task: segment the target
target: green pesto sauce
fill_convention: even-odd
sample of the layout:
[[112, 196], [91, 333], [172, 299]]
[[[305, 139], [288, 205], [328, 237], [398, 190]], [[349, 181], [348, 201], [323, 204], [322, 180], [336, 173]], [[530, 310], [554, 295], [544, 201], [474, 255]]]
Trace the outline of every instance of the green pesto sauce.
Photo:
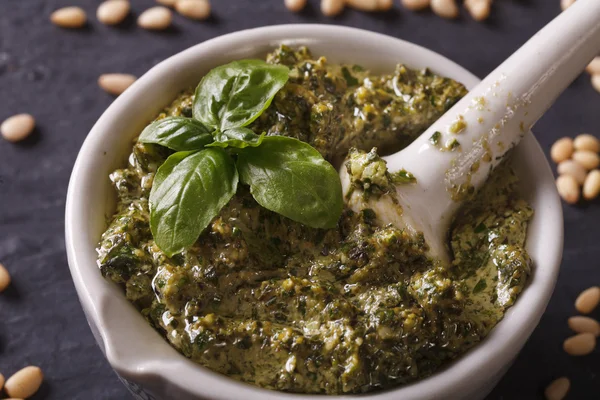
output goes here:
[[[530, 259], [524, 248], [527, 225], [533, 211], [516, 193], [517, 180], [507, 167], [503, 167], [454, 222], [450, 235], [453, 263], [444, 267], [426, 256], [427, 244], [392, 226], [377, 226], [375, 213], [367, 208], [358, 214], [345, 209], [336, 230], [311, 229], [258, 206], [244, 185], [190, 249], [168, 259], [154, 243], [149, 229], [148, 198], [155, 171], [171, 152], [164, 148], [135, 142], [128, 166], [109, 175], [118, 194], [118, 208], [99, 244], [99, 266], [104, 276], [122, 286], [128, 299], [139, 309], [151, 325], [186, 357], [213, 370], [254, 385], [283, 391], [332, 394], [365, 392], [395, 386], [429, 376], [483, 339], [523, 289], [530, 271]], [[413, 71], [400, 64], [391, 75], [374, 75], [356, 66], [329, 65], [323, 57], [314, 61], [306, 48], [295, 51], [283, 46], [267, 56], [269, 62], [289, 65], [292, 77], [266, 112], [250, 126], [257, 132], [296, 137], [311, 144], [331, 161], [342, 160], [350, 148], [357, 157], [368, 155], [375, 165], [355, 165], [363, 183], [385, 192], [390, 184], [411, 183], [410, 175], [391, 176], [372, 147], [392, 152], [407, 145], [467, 92], [461, 84], [425, 71]], [[192, 89], [179, 96], [158, 118], [173, 115], [191, 116]]]

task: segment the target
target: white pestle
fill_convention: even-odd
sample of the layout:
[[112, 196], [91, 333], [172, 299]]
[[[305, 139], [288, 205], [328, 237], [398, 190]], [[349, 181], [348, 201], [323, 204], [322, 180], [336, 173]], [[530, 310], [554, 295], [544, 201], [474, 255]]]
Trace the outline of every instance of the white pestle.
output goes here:
[[[578, 0], [575, 4], [549, 23], [433, 124], [410, 145], [401, 151], [384, 158], [391, 173], [405, 168], [417, 178], [417, 183], [398, 185], [396, 193], [400, 208], [388, 196], [364, 198], [361, 191], [354, 190], [348, 200], [349, 206], [356, 211], [369, 207], [376, 212], [381, 223], [390, 223], [411, 233], [422, 232], [430, 248], [429, 254], [443, 262], [449, 262], [448, 233], [452, 221], [465, 196], [454, 196], [462, 191], [477, 190], [484, 184], [491, 172], [501, 161], [506, 153], [517, 144], [564, 90], [600, 51], [600, 0]], [[345, 194], [349, 189], [349, 178], [344, 164], [339, 171]], [[461, 144], [453, 150], [440, 151], [454, 140]], [[432, 143], [431, 138], [436, 132], [440, 132], [438, 146]], [[464, 130], [454, 134], [460, 126], [464, 124]]]

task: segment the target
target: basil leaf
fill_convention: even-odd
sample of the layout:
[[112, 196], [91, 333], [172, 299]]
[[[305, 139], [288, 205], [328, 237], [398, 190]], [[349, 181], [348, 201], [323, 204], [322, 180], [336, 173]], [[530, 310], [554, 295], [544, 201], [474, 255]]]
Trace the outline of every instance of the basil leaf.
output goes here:
[[278, 136], [264, 137], [263, 143], [258, 147], [248, 147], [239, 151], [237, 164], [242, 182], [250, 185], [251, 193], [259, 204], [268, 209], [283, 215], [293, 220], [315, 228], [332, 228], [337, 224], [343, 209], [343, 203], [341, 183], [337, 171], [311, 146], [293, 138]]
[[417, 181], [416, 177], [411, 173], [405, 170], [406, 169], [402, 169], [400, 170], [390, 174], [391, 181], [395, 184], [399, 184], [416, 183]]
[[151, 196], [155, 189], [156, 188], [161, 185], [164, 180], [168, 177], [176, 166], [185, 158], [190, 155], [195, 153], [195, 151], [182, 151], [173, 154], [167, 158], [164, 163], [160, 166], [155, 174], [152, 184]]
[[230, 200], [237, 190], [238, 174], [234, 163], [230, 156], [222, 149], [206, 149], [198, 152], [181, 152], [171, 155], [157, 171], [150, 196], [150, 226], [155, 241], [165, 254], [171, 256], [184, 250], [193, 244], [201, 233], [211, 221]]
[[211, 131], [200, 122], [190, 118], [178, 117], [168, 117], [152, 123], [145, 128], [139, 138], [139, 141], [143, 143], [152, 143], [161, 145], [177, 151], [199, 150], [213, 141]]
[[219, 147], [223, 148], [230, 147], [241, 148], [252, 147], [256, 147], [260, 145], [265, 137], [266, 133], [259, 135], [255, 134], [251, 129], [243, 127], [237, 127], [223, 132], [217, 131], [214, 135], [214, 142], [206, 146], [209, 147]]
[[204, 77], [196, 89], [193, 107], [193, 114], [194, 118], [211, 127], [224, 132], [229, 129], [248, 125], [258, 117], [270, 104], [274, 96], [284, 85], [288, 79], [289, 69], [284, 66], [268, 64], [260, 60], [240, 60], [215, 68]]
[[487, 288], [487, 284], [485, 280], [486, 279], [480, 279], [473, 289], [472, 292], [474, 294], [481, 292]]

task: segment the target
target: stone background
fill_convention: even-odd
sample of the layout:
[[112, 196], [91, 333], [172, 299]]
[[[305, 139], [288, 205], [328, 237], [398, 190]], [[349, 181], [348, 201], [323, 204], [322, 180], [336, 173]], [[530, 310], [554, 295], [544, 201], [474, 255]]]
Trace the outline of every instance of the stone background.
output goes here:
[[[108, 365], [94, 341], [79, 304], [67, 266], [63, 233], [64, 208], [68, 179], [79, 148], [91, 127], [113, 99], [96, 87], [97, 76], [109, 72], [125, 72], [140, 75], [160, 61], [188, 47], [219, 35], [248, 28], [285, 23], [321, 23], [347, 25], [383, 33], [410, 41], [437, 51], [483, 77], [560, 12], [559, 0], [496, 0], [491, 18], [485, 23], [475, 23], [465, 13], [456, 21], [443, 20], [428, 12], [413, 14], [396, 5], [393, 11], [383, 14], [366, 14], [348, 10], [336, 19], [325, 18], [318, 12], [318, 0], [309, 0], [310, 6], [299, 16], [286, 11], [282, 0], [213, 0], [214, 15], [210, 21], [201, 23], [175, 16], [173, 28], [165, 32], [147, 32], [136, 27], [134, 16], [119, 28], [104, 26], [95, 21], [95, 9], [100, 0], [0, 0], [0, 121], [14, 113], [29, 112], [36, 117], [38, 124], [35, 134], [23, 143], [15, 145], [0, 140], [0, 260], [11, 272], [14, 282], [11, 288], [0, 296], [0, 371], [7, 375], [29, 364], [39, 365], [46, 374], [45, 384], [33, 400], [68, 399], [128, 399], [128, 394]], [[562, 352], [562, 341], [570, 334], [565, 320], [574, 313], [573, 301], [581, 290], [600, 282], [600, 201], [591, 204], [565, 207], [565, 253], [558, 285], [548, 309], [539, 326], [509, 372], [488, 399], [534, 399], [543, 397], [543, 389], [554, 377], [569, 375], [573, 384], [569, 399], [600, 398], [599, 351], [587, 357], [571, 358]], [[536, 135], [546, 152], [556, 138], [585, 131], [600, 135], [600, 94], [593, 91], [587, 75], [582, 75], [566, 92], [535, 128]], [[79, 4], [88, 11], [91, 21], [86, 29], [70, 31], [50, 25], [48, 17], [55, 8]], [[153, 0], [132, 0], [134, 15], [153, 5]]]

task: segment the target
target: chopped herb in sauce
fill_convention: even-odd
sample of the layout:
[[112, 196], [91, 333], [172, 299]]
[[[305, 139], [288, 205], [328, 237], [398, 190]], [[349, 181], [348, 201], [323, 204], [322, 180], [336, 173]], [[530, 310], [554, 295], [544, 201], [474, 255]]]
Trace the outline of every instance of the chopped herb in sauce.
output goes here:
[[396, 172], [390, 174], [391, 178], [391, 181], [396, 184], [416, 183], [418, 181], [417, 180], [413, 174], [409, 172], [404, 169], [403, 169]]
[[[518, 195], [516, 178], [507, 166], [495, 170], [492, 179], [455, 219], [449, 235], [453, 261], [449, 267], [427, 257], [427, 243], [394, 226], [378, 226], [376, 213], [369, 208], [357, 213], [345, 208], [336, 228], [314, 229], [259, 206], [247, 186], [239, 185], [236, 192], [191, 247], [169, 258], [155, 243], [150, 231], [148, 198], [156, 170], [173, 152], [159, 145], [136, 142], [127, 165], [110, 175], [118, 196], [117, 210], [98, 247], [98, 264], [103, 275], [123, 288], [127, 297], [155, 329], [184, 356], [212, 370], [261, 387], [291, 392], [328, 394], [361, 393], [393, 387], [427, 377], [466, 352], [486, 336], [525, 287], [532, 265], [524, 246], [531, 209]], [[355, 81], [344, 75], [342, 66], [329, 64], [324, 57], [314, 59], [307, 48], [292, 49], [283, 45], [267, 56], [267, 62], [290, 67], [290, 78], [265, 111], [247, 127], [257, 134], [290, 136], [309, 143], [331, 162], [339, 162], [351, 151], [346, 166], [359, 186], [371, 195], [385, 195], [398, 183], [414, 183], [414, 177], [406, 171], [391, 175], [373, 146], [390, 153], [406, 146], [467, 92], [461, 84], [426, 71], [414, 71], [400, 64], [392, 74], [376, 75], [352, 65], [344, 68]], [[190, 116], [194, 92], [183, 93], [157, 117]]]
[[449, 131], [454, 134], [459, 134], [463, 132], [467, 127], [467, 125], [462, 116], [450, 126]]
[[[349, 152], [345, 165], [353, 188], [359, 188], [362, 192], [365, 199], [369, 198], [373, 195], [377, 197], [388, 194], [395, 196], [395, 186], [401, 184], [416, 183], [416, 178], [409, 172], [403, 169], [399, 171], [392, 173], [388, 171], [386, 163], [377, 153], [377, 149], [373, 148], [368, 153], [352, 147]], [[350, 190], [347, 196], [350, 196], [353, 190]]]
[[487, 288], [487, 285], [485, 279], [481, 279], [475, 286], [473, 289], [473, 294], [476, 294], [482, 291]]
[[441, 136], [441, 132], [437, 131], [433, 133], [429, 140], [433, 145], [437, 146], [440, 142]]
[[482, 222], [474, 229], [474, 233], [479, 233], [483, 232], [487, 229], [486, 225]]
[[342, 74], [347, 83], [348, 87], [355, 86], [359, 84], [358, 78], [357, 80], [349, 71], [347, 67], [343, 67], [341, 68]]
[[451, 139], [447, 142], [446, 147], [448, 150], [452, 151], [454, 150], [460, 146], [460, 142], [456, 139], [452, 138], [454, 139]]

